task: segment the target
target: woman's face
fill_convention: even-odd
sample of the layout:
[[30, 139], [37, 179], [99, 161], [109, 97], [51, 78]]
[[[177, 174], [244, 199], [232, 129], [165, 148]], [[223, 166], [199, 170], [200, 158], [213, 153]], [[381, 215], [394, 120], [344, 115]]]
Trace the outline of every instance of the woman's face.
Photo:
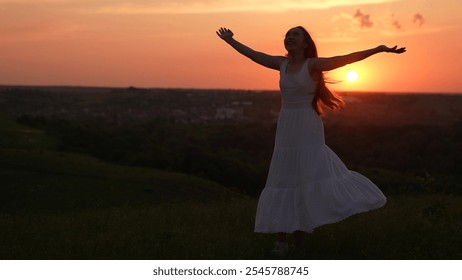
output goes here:
[[307, 43], [305, 42], [304, 37], [303, 31], [299, 28], [292, 28], [286, 33], [284, 41], [284, 45], [287, 51], [292, 51], [298, 49], [302, 49], [307, 47]]

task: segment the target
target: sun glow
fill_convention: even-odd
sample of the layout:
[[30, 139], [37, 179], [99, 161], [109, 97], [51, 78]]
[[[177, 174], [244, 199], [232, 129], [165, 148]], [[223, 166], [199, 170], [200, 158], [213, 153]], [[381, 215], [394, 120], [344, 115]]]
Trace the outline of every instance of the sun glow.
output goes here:
[[353, 82], [357, 81], [357, 80], [359, 76], [357, 72], [353, 70], [351, 70], [347, 72], [346, 77], [347, 81], [352, 83]]

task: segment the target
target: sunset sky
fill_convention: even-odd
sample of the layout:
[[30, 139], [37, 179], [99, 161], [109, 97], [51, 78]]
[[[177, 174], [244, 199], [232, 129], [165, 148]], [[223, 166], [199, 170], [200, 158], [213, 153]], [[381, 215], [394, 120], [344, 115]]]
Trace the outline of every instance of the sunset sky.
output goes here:
[[[331, 87], [337, 90], [395, 92], [462, 92], [461, 64], [462, 60], [462, 2], [458, 0], [284, 0], [71, 0], [0, 0], [0, 85], [50, 85], [164, 87], [242, 89], [278, 89], [278, 72], [255, 64], [233, 50], [214, 33], [220, 26], [232, 29], [237, 40], [257, 50], [274, 55], [284, 55], [283, 37], [287, 30], [301, 24], [309, 30], [317, 44], [320, 56], [333, 56], [374, 47], [381, 44], [405, 46], [408, 50], [404, 55], [380, 54], [361, 62], [332, 71], [326, 76], [339, 82]], [[358, 79], [354, 82], [346, 81], [345, 74], [351, 70], [357, 71]]]

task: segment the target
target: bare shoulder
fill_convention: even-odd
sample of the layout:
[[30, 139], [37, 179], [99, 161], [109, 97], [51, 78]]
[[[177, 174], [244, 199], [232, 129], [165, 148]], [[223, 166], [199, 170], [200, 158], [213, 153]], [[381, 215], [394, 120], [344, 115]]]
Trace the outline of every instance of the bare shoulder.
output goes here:
[[288, 59], [287, 57], [283, 56], [273, 56], [274, 65], [274, 69], [279, 70], [281, 66], [281, 65], [284, 61]]
[[260, 52], [254, 51], [248, 57], [254, 61], [255, 62], [265, 67], [276, 70], [279, 70], [284, 57], [280, 56], [276, 56], [270, 55]]

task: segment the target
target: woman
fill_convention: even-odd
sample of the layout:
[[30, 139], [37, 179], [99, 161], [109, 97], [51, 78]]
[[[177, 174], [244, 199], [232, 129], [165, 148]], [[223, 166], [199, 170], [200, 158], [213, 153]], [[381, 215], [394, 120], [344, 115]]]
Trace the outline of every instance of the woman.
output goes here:
[[300, 248], [303, 244], [303, 232], [309, 232], [321, 225], [338, 222], [352, 215], [381, 207], [387, 202], [385, 196], [370, 180], [358, 173], [348, 170], [343, 163], [331, 149], [325, 145], [323, 125], [321, 118], [322, 106], [335, 109], [342, 105], [343, 101], [328, 90], [325, 84], [323, 73], [364, 59], [379, 52], [404, 53], [406, 48], [390, 48], [383, 45], [374, 48], [345, 55], [326, 58], [318, 57], [315, 44], [308, 32], [300, 26], [288, 30], [284, 40], [284, 45], [288, 53], [286, 57], [282, 56], [273, 56], [255, 51], [235, 40], [232, 31], [226, 28], [219, 28], [217, 35], [240, 53], [257, 63], [269, 68], [280, 71], [280, 87], [282, 98], [282, 107], [279, 116], [274, 149], [266, 184], [260, 196], [256, 215], [255, 232], [279, 233], [273, 252], [279, 255], [285, 255], [289, 249], [285, 233], [294, 233], [295, 248]]

